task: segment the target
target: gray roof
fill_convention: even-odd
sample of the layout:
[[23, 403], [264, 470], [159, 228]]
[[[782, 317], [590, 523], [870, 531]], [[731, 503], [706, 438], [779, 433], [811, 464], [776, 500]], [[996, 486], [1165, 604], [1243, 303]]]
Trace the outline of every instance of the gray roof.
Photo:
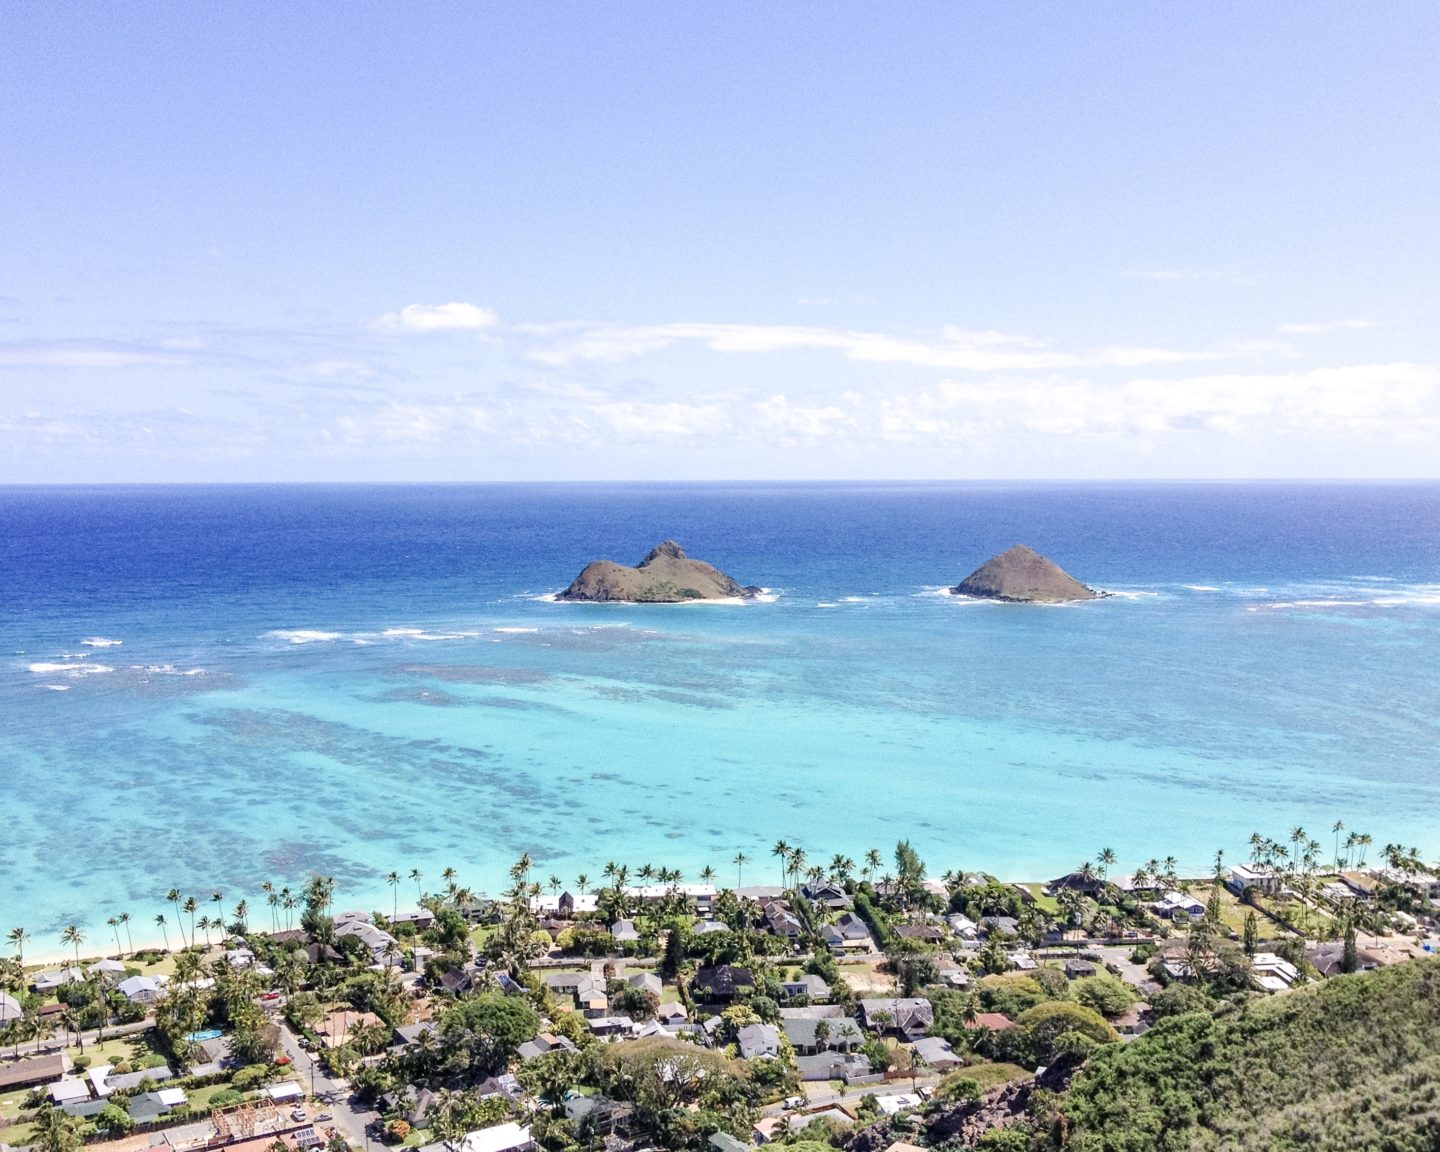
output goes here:
[[778, 1056], [780, 1049], [780, 1031], [773, 1024], [759, 1023], [742, 1027], [737, 1034], [737, 1041], [741, 1057], [751, 1059], [762, 1056]]
[[130, 1091], [147, 1082], [162, 1082], [173, 1078], [174, 1074], [168, 1066], [162, 1065], [106, 1078], [106, 1086], [113, 1091]]
[[827, 1026], [829, 1034], [825, 1045], [832, 1050], [848, 1046], [853, 1047], [863, 1043], [865, 1036], [855, 1020], [843, 1017], [837, 1018], [796, 1018], [782, 1019], [783, 1030], [792, 1045], [797, 1048], [809, 1048], [817, 1045], [817, 1026], [823, 1021]]

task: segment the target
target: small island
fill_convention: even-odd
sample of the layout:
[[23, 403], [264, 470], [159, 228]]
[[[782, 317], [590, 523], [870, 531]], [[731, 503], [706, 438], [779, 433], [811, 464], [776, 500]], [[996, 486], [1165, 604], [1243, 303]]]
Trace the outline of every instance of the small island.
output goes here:
[[567, 602], [680, 603], [700, 600], [753, 599], [763, 591], [760, 587], [742, 585], [710, 564], [687, 556], [683, 548], [673, 540], [667, 540], [654, 549], [634, 568], [606, 560], [595, 561], [585, 567], [578, 576], [556, 599]]
[[1052, 561], [1022, 544], [1018, 544], [992, 558], [949, 591], [956, 595], [1018, 603], [1059, 603], [1097, 599], [1107, 595], [1081, 583]]

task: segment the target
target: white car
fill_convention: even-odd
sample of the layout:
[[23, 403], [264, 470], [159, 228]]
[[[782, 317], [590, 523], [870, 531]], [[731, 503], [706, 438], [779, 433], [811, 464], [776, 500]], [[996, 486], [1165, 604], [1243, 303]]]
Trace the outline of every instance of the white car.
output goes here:
[[806, 1098], [802, 1096], [792, 1096], [785, 1098], [782, 1102], [782, 1108], [786, 1110], [793, 1110], [805, 1106], [806, 1102]]

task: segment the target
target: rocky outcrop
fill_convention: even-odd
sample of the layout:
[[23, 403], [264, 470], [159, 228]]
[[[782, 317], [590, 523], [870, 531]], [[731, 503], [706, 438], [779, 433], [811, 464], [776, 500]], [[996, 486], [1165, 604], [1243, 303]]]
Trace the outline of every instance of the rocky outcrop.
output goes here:
[[1105, 594], [1081, 583], [1050, 560], [1024, 545], [1017, 545], [989, 560], [951, 590], [952, 594], [1020, 603], [1057, 603], [1097, 599]]
[[677, 542], [669, 539], [654, 549], [636, 567], [628, 567], [605, 559], [588, 564], [566, 590], [556, 596], [560, 601], [581, 602], [677, 603], [688, 601], [737, 598], [748, 599], [756, 596], [763, 590], [754, 586], [744, 586], [706, 562], [689, 558]]

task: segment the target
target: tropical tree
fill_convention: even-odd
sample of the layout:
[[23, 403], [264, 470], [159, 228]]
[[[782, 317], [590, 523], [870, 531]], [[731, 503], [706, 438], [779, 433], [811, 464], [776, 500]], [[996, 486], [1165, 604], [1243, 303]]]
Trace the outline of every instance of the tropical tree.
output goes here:
[[85, 934], [78, 926], [71, 924], [64, 929], [61, 935], [61, 943], [73, 945], [75, 949], [76, 966], [79, 967], [80, 961], [79, 947], [85, 940]]
[[196, 930], [195, 915], [198, 908], [198, 903], [194, 896], [188, 896], [180, 908], [190, 916], [190, 947], [196, 946]]
[[742, 886], [743, 876], [743, 866], [750, 862], [750, 858], [743, 852], [737, 852], [732, 861], [737, 867], [737, 889]]
[[1098, 855], [1096, 861], [1100, 869], [1100, 877], [1102, 881], [1107, 880], [1109, 869], [1116, 863], [1116, 855], [1112, 848], [1104, 847]]
[[119, 921], [117, 917], [111, 915], [106, 922], [112, 929], [117, 947], [117, 955], [123, 955], [123, 947], [120, 940], [119, 931]]
[[398, 871], [393, 870], [386, 875], [386, 880], [392, 888], [392, 924], [398, 917], [398, 888], [401, 878]]
[[167, 953], [170, 949], [168, 941], [168, 933], [166, 917], [162, 914], [157, 914], [154, 920], [155, 924], [161, 931]]
[[22, 971], [24, 966], [24, 946], [31, 938], [24, 927], [16, 926], [10, 930], [7, 936], [7, 941], [15, 947], [18, 961]]
[[78, 1121], [47, 1101], [41, 1108], [36, 1118], [35, 1131], [35, 1147], [38, 1152], [78, 1152], [82, 1144]]
[[772, 856], [778, 857], [782, 864], [782, 888], [788, 887], [788, 872], [792, 850], [787, 841], [781, 839], [776, 842], [771, 850]]
[[871, 847], [866, 853], [864, 870], [867, 881], [872, 880], [875, 873], [883, 867], [883, 858], [879, 850]]
[[129, 953], [134, 954], [133, 939], [130, 928], [131, 916], [128, 911], [120, 913], [117, 919], [120, 924], [125, 927], [127, 943], [129, 947]]

